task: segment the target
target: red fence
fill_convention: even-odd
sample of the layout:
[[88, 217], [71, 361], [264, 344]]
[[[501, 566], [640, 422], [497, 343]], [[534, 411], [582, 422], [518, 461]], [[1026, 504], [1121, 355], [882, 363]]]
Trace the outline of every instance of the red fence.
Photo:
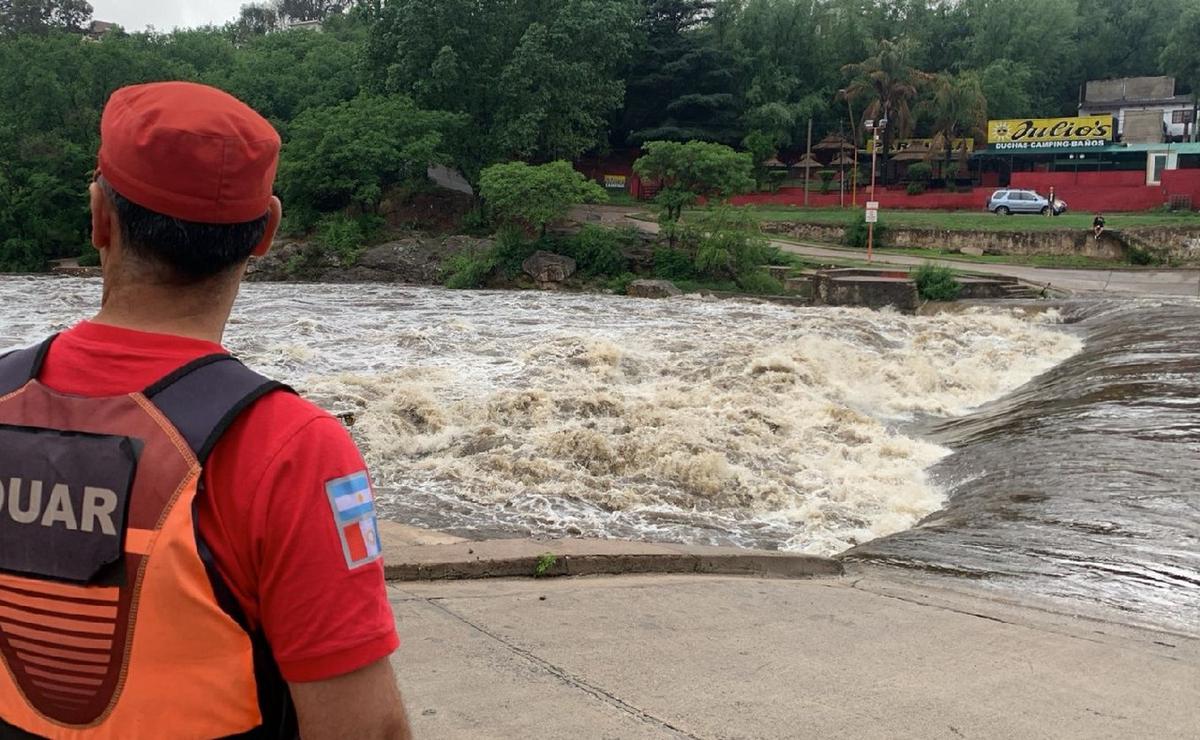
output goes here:
[[[1046, 196], [1052, 186], [1057, 198], [1064, 200], [1073, 212], [1112, 212], [1153, 210], [1171, 202], [1176, 197], [1191, 198], [1192, 207], [1200, 207], [1200, 169], [1164, 171], [1162, 185], [1146, 186], [1144, 171], [1013, 173], [1009, 187], [1034, 190]], [[905, 190], [877, 190], [876, 198], [882, 209], [954, 210], [983, 210], [993, 188], [977, 188], [964, 194], [931, 191], [921, 195], [909, 196]], [[733, 199], [735, 205], [804, 205], [804, 191], [798, 188], [784, 188], [776, 193], [758, 193], [738, 196]], [[808, 206], [827, 208], [841, 205], [842, 201], [838, 193], [827, 194], [809, 193]], [[869, 189], [859, 189], [857, 199], [861, 208], [869, 198]], [[850, 206], [851, 196], [847, 194], [845, 204]]]

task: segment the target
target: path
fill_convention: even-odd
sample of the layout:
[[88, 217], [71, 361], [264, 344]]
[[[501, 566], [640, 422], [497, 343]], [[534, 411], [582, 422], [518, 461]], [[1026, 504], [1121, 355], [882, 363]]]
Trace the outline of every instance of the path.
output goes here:
[[[1145, 269], [1094, 269], [1048, 268], [1018, 265], [973, 262], [965, 260], [935, 259], [906, 255], [878, 254], [875, 261], [882, 265], [913, 266], [932, 263], [977, 273], [1015, 277], [1028, 283], [1074, 292], [1102, 293], [1123, 295], [1200, 297], [1200, 269], [1149, 270]], [[824, 244], [771, 240], [772, 244], [784, 251], [803, 256], [844, 260], [864, 260], [864, 250], [848, 249]], [[591, 210], [606, 224], [631, 224], [644, 231], [658, 233], [658, 224], [631, 218], [633, 210], [614, 206]]]
[[393, 659], [418, 738], [945, 738], [1011, 737], [1048, 738], [1200, 737], [1196, 687], [1200, 685], [1200, 640], [1001, 603], [985, 593], [953, 591], [903, 580], [905, 575], [870, 568], [847, 578], [803, 581], [724, 577], [654, 575], [542, 580], [392, 584], [389, 592], [404, 645]]

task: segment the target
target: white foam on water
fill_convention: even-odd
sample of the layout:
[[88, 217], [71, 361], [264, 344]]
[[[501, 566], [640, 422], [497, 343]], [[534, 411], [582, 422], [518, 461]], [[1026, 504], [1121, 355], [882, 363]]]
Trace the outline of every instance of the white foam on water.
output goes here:
[[[383, 286], [247, 285], [227, 337], [228, 345], [255, 366], [288, 382], [335, 412], [354, 414], [353, 430], [380, 486], [433, 507], [462, 512], [458, 524], [518, 526], [530, 532], [732, 542], [826, 554], [911, 527], [945, 502], [923, 472], [948, 451], [897, 431], [897, 423], [919, 414], [954, 416], [1002, 396], [1080, 350], [1081, 340], [1048, 326], [1056, 317], [1027, 318], [1018, 312], [978, 310], [926, 318], [851, 309], [810, 309], [690, 299], [651, 301], [590, 295], [465, 292]], [[28, 342], [83, 315], [98, 292], [95, 283], [69, 280], [0, 280], [0, 303], [37, 302], [37, 316], [0, 316], [0, 341]]]

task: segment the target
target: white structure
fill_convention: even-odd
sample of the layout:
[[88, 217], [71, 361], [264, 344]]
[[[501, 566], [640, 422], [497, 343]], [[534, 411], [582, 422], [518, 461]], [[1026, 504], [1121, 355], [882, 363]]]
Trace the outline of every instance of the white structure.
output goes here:
[[1193, 110], [1192, 96], [1175, 94], [1175, 79], [1171, 77], [1140, 77], [1087, 82], [1083, 103], [1079, 107], [1079, 115], [1084, 116], [1111, 114], [1116, 119], [1121, 141], [1128, 144], [1151, 144], [1172, 141], [1181, 142], [1195, 133], [1195, 125], [1191, 121]]

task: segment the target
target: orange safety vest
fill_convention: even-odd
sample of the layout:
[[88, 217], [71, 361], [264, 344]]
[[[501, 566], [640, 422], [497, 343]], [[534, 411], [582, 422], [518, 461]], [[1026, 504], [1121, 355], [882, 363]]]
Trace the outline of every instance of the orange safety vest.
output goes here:
[[0, 737], [114, 738], [296, 737], [295, 715], [289, 694], [262, 634], [250, 628], [197, 529], [195, 515], [205, 461], [224, 432], [256, 400], [282, 386], [254, 373], [232, 358], [221, 354], [192, 362], [143, 392], [107, 398], [84, 398], [57, 393], [36, 380], [53, 337], [40, 346], [0, 357], [0, 665]]

